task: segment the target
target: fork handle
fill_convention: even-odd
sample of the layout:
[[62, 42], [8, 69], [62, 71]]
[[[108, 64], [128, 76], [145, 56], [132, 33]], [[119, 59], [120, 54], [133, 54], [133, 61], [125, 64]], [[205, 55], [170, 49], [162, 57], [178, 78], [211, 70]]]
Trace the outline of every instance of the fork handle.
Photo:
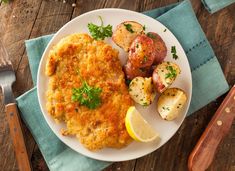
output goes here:
[[16, 158], [18, 163], [19, 170], [22, 171], [31, 171], [30, 163], [29, 160], [27, 152], [23, 135], [21, 127], [21, 124], [19, 115], [17, 107], [18, 106], [14, 103], [10, 103], [5, 106], [5, 109], [9, 126], [10, 130], [10, 132], [14, 147], [15, 151]]

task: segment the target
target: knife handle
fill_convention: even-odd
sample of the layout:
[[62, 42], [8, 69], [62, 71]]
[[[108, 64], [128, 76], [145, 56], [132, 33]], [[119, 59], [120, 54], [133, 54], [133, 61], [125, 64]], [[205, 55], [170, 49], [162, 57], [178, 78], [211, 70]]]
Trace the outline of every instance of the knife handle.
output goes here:
[[11, 137], [13, 142], [15, 153], [18, 164], [19, 170], [22, 171], [31, 171], [30, 163], [29, 160], [27, 152], [23, 135], [21, 127], [21, 124], [19, 115], [17, 107], [18, 106], [14, 103], [10, 103], [5, 106], [5, 109], [9, 126], [10, 130]]
[[235, 87], [234, 85], [212, 118], [207, 127], [200, 138], [190, 155], [188, 161], [188, 167], [190, 171], [203, 171], [207, 169], [210, 165], [213, 160], [216, 151], [219, 144], [225, 135], [228, 133], [231, 126], [234, 118], [235, 116]]

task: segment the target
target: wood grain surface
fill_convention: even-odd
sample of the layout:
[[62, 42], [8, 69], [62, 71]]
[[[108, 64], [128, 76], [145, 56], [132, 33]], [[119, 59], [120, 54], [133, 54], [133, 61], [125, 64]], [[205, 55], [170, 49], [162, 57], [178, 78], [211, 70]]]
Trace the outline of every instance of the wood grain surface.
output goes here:
[[[63, 3], [62, 0], [14, 0], [7, 4], [1, 4], [0, 9], [0, 38], [4, 43], [8, 51], [16, 72], [17, 80], [13, 87], [14, 93], [16, 97], [29, 90], [33, 86], [27, 57], [25, 49], [24, 40], [56, 32], [59, 29], [66, 23], [75, 17], [81, 14], [91, 10], [110, 7], [123, 8], [141, 12], [147, 10], [164, 6], [178, 1], [176, 0], [81, 0], [67, 0], [67, 3]], [[179, 130], [163, 147], [152, 153], [136, 160], [115, 163], [104, 170], [106, 171], [182, 171], [187, 170], [187, 160], [190, 153], [205, 128], [225, 96], [223, 96], [186, 118]], [[191, 0], [194, 9], [198, 19], [208, 39], [211, 44], [220, 63], [229, 85], [235, 84], [235, 4], [232, 5], [212, 15], [207, 12], [199, 0]], [[0, 171], [14, 171], [18, 169], [10, 136], [3, 105], [0, 102]], [[233, 123], [231, 130], [224, 140], [220, 145], [216, 155], [208, 171], [235, 171], [235, 123]], [[28, 154], [31, 159], [33, 169], [39, 171], [44, 171], [48, 169], [39, 149], [26, 126], [23, 125], [23, 130], [25, 137]], [[72, 3], [76, 3], [76, 7], [72, 8]], [[2, 102], [2, 94], [0, 91], [0, 101]]]

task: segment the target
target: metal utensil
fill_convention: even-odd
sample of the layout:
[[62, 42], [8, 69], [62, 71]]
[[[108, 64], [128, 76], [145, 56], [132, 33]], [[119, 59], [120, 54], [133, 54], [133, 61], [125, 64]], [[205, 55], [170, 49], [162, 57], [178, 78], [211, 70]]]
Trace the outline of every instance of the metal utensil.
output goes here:
[[11, 138], [12, 138], [14, 147], [19, 169], [21, 171], [30, 171], [31, 169], [29, 160], [25, 144], [21, 127], [20, 119], [17, 107], [11, 87], [13, 83], [14, 83], [16, 79], [14, 71], [11, 62], [8, 57], [8, 55], [0, 39], [0, 85], [2, 89], [4, 98], [5, 109], [9, 126], [10, 130]]

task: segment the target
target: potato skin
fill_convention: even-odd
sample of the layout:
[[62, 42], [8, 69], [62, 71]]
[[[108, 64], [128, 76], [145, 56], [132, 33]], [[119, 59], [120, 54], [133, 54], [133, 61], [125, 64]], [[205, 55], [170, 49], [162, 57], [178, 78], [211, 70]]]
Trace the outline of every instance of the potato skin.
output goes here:
[[[178, 75], [179, 75], [181, 71], [178, 65], [174, 63], [165, 61], [167, 62], [163, 62], [158, 65], [157, 65], [152, 74], [153, 81], [155, 88], [156, 91], [160, 93], [164, 92], [174, 81]], [[171, 68], [174, 72], [174, 76], [173, 74], [172, 77], [167, 77], [167, 75], [171, 73], [171, 69], [170, 71]]]
[[157, 33], [152, 32], [148, 32], [147, 35], [149, 37], [154, 41], [154, 45], [155, 51], [154, 49], [155, 57], [153, 64], [154, 62], [154, 64], [158, 64], [162, 62], [165, 58], [167, 54], [167, 48], [164, 41], [163, 40]]
[[147, 77], [151, 76], [151, 67], [139, 68], [135, 67], [128, 61], [126, 65], [125, 65], [123, 69], [127, 79], [130, 80], [131, 80], [136, 77], [140, 76], [141, 77]]
[[154, 61], [155, 57], [155, 51], [154, 42], [152, 39], [145, 35], [138, 35], [133, 41], [130, 47], [128, 58], [130, 63], [135, 67], [140, 68], [148, 67], [152, 65]]
[[[117, 26], [116, 30], [113, 32], [112, 39], [118, 46], [122, 48], [127, 52], [128, 52], [131, 45], [131, 44], [136, 37], [137, 36], [143, 34], [144, 34], [144, 30], [143, 26], [139, 23], [134, 21], [125, 21]], [[133, 33], [127, 30], [126, 26], [124, 26], [128, 24], [130, 24], [133, 31]]]
[[185, 104], [187, 100], [187, 98], [186, 93], [182, 90], [178, 88], [169, 88], [161, 94], [158, 100], [157, 105], [157, 110], [162, 118], [169, 121], [174, 119], [179, 116], [180, 112], [182, 108]]

